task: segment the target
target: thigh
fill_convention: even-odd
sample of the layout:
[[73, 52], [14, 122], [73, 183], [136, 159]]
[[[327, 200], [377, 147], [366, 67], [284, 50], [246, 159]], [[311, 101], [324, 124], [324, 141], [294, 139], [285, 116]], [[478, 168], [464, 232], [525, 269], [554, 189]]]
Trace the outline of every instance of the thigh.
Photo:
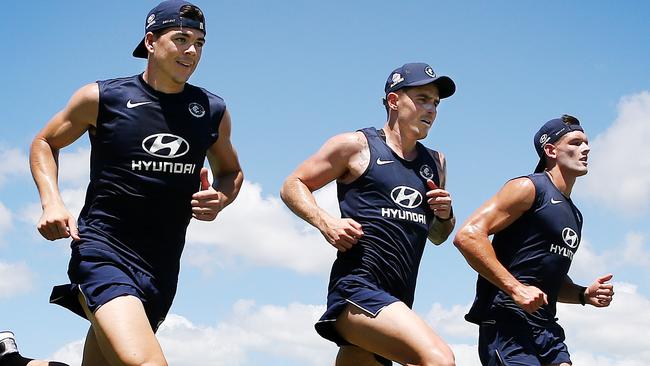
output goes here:
[[378, 361], [377, 356], [371, 352], [365, 350], [353, 345], [341, 346], [337, 355], [335, 366], [383, 366], [393, 364], [386, 362], [382, 363]]
[[404, 364], [448, 364], [453, 363], [453, 353], [447, 344], [411, 309], [401, 302], [395, 302], [384, 308], [377, 316], [373, 317], [353, 305], [349, 304], [336, 320], [335, 328], [345, 340], [365, 350]]
[[[82, 294], [79, 294], [79, 300], [82, 305], [91, 324], [92, 328], [88, 335], [86, 345], [100, 350], [103, 357], [111, 365], [139, 365], [143, 364], [160, 365], [167, 365], [159, 343], [154, 334], [141, 301], [133, 296], [121, 296], [111, 300], [103, 305], [92, 314], [88, 308]], [[95, 355], [89, 353], [89, 357]], [[90, 347], [89, 351], [94, 351]]]

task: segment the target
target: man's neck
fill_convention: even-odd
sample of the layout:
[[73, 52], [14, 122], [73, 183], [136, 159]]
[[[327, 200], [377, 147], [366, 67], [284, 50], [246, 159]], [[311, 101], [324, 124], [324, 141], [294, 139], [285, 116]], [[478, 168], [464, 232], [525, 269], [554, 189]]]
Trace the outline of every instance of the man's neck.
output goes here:
[[174, 94], [182, 92], [184, 89], [185, 83], [181, 84], [176, 83], [170, 80], [165, 82], [164, 78], [154, 71], [153, 68], [148, 66], [143, 74], [143, 78], [146, 83], [155, 90], [167, 94]]
[[561, 171], [557, 166], [545, 171], [550, 178], [553, 183], [566, 197], [570, 197], [571, 193], [577, 177], [573, 176], [568, 176]]
[[388, 121], [383, 128], [386, 136], [386, 142], [393, 151], [399, 156], [406, 160], [414, 160], [417, 156], [416, 146], [417, 140], [415, 139], [409, 138], [408, 134], [404, 133], [399, 127], [398, 123], [392, 123]]

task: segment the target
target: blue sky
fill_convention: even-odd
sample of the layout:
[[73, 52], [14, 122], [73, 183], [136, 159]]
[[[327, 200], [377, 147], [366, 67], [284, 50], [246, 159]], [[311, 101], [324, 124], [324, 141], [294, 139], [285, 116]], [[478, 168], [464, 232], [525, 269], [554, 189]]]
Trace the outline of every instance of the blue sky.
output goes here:
[[[311, 325], [323, 310], [329, 267], [335, 254], [318, 233], [294, 217], [279, 200], [278, 191], [284, 178], [331, 135], [368, 126], [382, 127], [386, 116], [380, 101], [388, 72], [406, 62], [428, 62], [438, 74], [451, 76], [457, 83], [457, 94], [441, 103], [438, 118], [424, 144], [446, 153], [449, 166], [448, 190], [452, 193], [456, 215], [461, 222], [509, 178], [530, 173], [537, 162], [531, 136], [543, 122], [567, 112], [579, 117], [591, 141], [590, 174], [577, 182], [573, 197], [585, 216], [582, 244], [570, 272], [575, 281], [586, 285], [598, 275], [613, 271], [617, 292], [612, 308], [601, 310], [571, 306], [560, 307], [558, 317], [567, 330], [569, 348], [579, 364], [627, 366], [649, 364], [650, 247], [650, 149], [644, 139], [650, 136], [650, 5], [643, 2], [422, 1], [394, 2], [375, 1], [281, 2], [254, 1], [198, 2], [207, 15], [207, 41], [200, 66], [190, 81], [224, 97], [233, 119], [233, 139], [247, 178], [240, 197], [214, 223], [190, 225], [177, 298], [159, 335], [171, 364], [252, 365], [330, 365], [337, 349], [316, 335]], [[140, 73], [145, 62], [129, 55], [141, 38], [145, 15], [156, 1], [28, 1], [8, 3], [0, 29], [5, 36], [1, 96], [3, 113], [0, 141], [0, 329], [14, 329], [23, 353], [78, 363], [86, 322], [66, 310], [47, 303], [51, 286], [67, 282], [68, 241], [46, 242], [34, 229], [41, 208], [27, 166], [28, 145], [35, 134], [79, 86], [97, 80]], [[439, 247], [429, 246], [422, 261], [414, 308], [453, 346], [460, 365], [477, 365], [475, 350], [477, 329], [461, 319], [473, 296], [475, 275], [449, 241]], [[85, 136], [62, 154], [61, 187], [67, 204], [76, 214], [81, 206], [88, 173], [88, 140]], [[319, 202], [335, 212], [335, 191], [330, 185], [318, 193]]]

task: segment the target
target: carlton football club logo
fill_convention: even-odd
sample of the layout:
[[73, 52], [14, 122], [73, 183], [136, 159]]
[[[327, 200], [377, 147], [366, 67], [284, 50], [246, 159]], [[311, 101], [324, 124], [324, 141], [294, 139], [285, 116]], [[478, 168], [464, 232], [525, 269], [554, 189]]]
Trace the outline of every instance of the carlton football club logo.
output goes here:
[[425, 164], [421, 166], [420, 171], [419, 171], [421, 176], [425, 179], [431, 179], [434, 177], [434, 173], [432, 168]]
[[167, 133], [160, 133], [158, 134], [151, 135], [144, 139], [142, 143], [142, 148], [149, 154], [157, 157], [170, 159], [179, 157], [184, 155], [188, 152], [190, 147], [188, 142], [182, 137]]
[[422, 196], [420, 192], [410, 187], [404, 186], [399, 186], [394, 188], [391, 192], [391, 197], [395, 203], [402, 207], [411, 209], [419, 206], [422, 202]]
[[436, 78], [434, 77], [436, 76], [433, 70], [430, 66], [427, 66], [424, 70], [426, 74], [432, 78]]
[[404, 80], [404, 78], [398, 73], [394, 73], [396, 74], [393, 74], [391, 79], [392, 81], [390, 87], [393, 87]]
[[203, 117], [205, 114], [205, 110], [203, 106], [198, 103], [194, 102], [190, 103], [188, 107], [189, 111], [194, 117], [199, 118]]
[[579, 238], [578, 235], [573, 229], [569, 228], [564, 228], [562, 232], [562, 238], [563, 240], [570, 248], [574, 249], [578, 246], [579, 242]]

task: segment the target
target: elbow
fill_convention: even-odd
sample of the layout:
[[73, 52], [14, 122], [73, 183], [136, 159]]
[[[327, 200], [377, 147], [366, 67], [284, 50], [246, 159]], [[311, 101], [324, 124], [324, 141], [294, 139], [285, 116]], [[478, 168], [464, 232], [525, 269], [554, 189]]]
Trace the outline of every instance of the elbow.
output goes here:
[[280, 189], [280, 197], [285, 204], [288, 202], [289, 197], [289, 193], [291, 190], [291, 186], [292, 182], [295, 178], [292, 176], [288, 176], [290, 177], [286, 178], [282, 185]]
[[58, 155], [58, 149], [52, 147], [46, 138], [39, 133], [32, 141], [30, 145], [29, 153], [29, 157], [30, 165], [41, 160], [43, 155], [48, 153], [52, 154], [56, 158]]
[[469, 242], [471, 242], [471, 236], [470, 232], [465, 228], [467, 227], [462, 227], [456, 234], [453, 240], [453, 244], [459, 251], [463, 252], [465, 251], [467, 247]]

